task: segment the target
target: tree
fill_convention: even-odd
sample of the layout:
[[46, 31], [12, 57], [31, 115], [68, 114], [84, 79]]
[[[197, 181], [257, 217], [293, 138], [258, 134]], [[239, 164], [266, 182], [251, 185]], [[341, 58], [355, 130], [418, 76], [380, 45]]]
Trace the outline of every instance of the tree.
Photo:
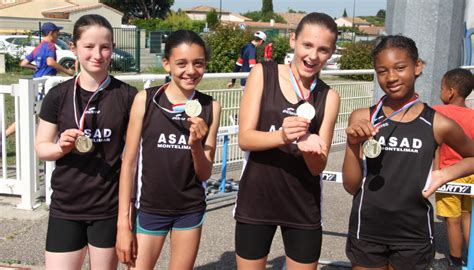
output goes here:
[[275, 12], [273, 10], [273, 5], [272, 0], [262, 0], [262, 14], [271, 13]]
[[382, 9], [377, 12], [376, 17], [380, 18], [385, 19], [386, 13], [387, 12], [383, 9]]
[[348, 16], [347, 13], [346, 9], [344, 7], [344, 11], [342, 17], [347, 17]]
[[131, 18], [138, 18], [145, 19], [156, 18], [160, 18], [164, 19], [169, 12], [171, 7], [174, 3], [174, 0], [102, 0], [101, 2], [124, 13], [124, 17], [123, 19], [126, 23]]
[[214, 29], [219, 22], [218, 15], [215, 9], [211, 9], [211, 10], [206, 16], [206, 22], [208, 23], [208, 27], [211, 29]]
[[242, 15], [251, 19], [253, 20], [251, 21], [256, 21], [269, 22], [272, 18], [277, 23], [286, 23], [286, 22], [282, 16], [276, 13], [266, 13], [264, 14], [260, 11], [249, 11], [249, 12], [242, 14]]

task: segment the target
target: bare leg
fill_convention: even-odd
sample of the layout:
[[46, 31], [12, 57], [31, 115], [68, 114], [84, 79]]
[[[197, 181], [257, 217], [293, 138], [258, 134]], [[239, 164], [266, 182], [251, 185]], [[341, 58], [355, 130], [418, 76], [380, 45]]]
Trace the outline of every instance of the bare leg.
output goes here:
[[307, 264], [299, 263], [295, 261], [288, 257], [286, 257], [286, 269], [291, 270], [300, 270], [298, 269], [305, 270], [316, 270], [318, 262], [311, 263]]
[[461, 230], [461, 217], [450, 217], [446, 218], [446, 223], [448, 238], [449, 243], [450, 255], [456, 257], [461, 257], [462, 251], [463, 238]]
[[266, 255], [264, 258], [263, 258], [256, 260], [249, 260], [239, 257], [241, 256], [236, 255], [237, 263], [237, 269], [248, 270], [264, 270], [266, 269], [267, 257]]
[[46, 270], [79, 270], [81, 269], [87, 250], [87, 246], [82, 249], [77, 251], [69, 252], [51, 252], [45, 251], [45, 266]]
[[469, 241], [471, 216], [471, 212], [462, 212], [461, 219], [461, 224], [462, 222], [464, 240], [467, 248], [469, 245]]
[[135, 266], [130, 268], [131, 269], [147, 270], [148, 269], [152, 270], [154, 267], [159, 257], [164, 243], [167, 236], [155, 236], [143, 234], [138, 233], [136, 236], [137, 240], [137, 257], [135, 262]]
[[89, 244], [89, 249], [90, 269], [93, 270], [116, 270], [118, 265], [118, 259], [115, 250], [115, 248], [101, 248], [95, 247]]
[[202, 227], [200, 227], [190, 230], [171, 230], [171, 255], [169, 267], [170, 270], [180, 270], [193, 269], [193, 268], [198, 251], [200, 242]]
[[16, 129], [16, 122], [14, 122], [9, 126], [8, 126], [5, 132], [5, 136], [8, 137], [14, 133], [15, 133]]

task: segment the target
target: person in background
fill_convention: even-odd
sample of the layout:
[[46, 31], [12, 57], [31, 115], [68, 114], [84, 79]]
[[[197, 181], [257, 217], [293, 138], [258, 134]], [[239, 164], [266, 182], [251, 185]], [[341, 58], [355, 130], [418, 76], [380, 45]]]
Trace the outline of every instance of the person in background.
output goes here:
[[266, 61], [270, 61], [272, 60], [273, 44], [271, 41], [270, 43], [269, 43], [265, 46], [264, 53], [264, 60]]
[[[436, 111], [449, 118], [454, 120], [464, 131], [469, 138], [474, 139], [474, 111], [466, 106], [466, 99], [471, 93], [474, 86], [474, 76], [469, 70], [458, 68], [449, 71], [444, 75], [441, 84], [441, 90], [440, 97], [444, 105], [438, 105], [432, 106]], [[449, 264], [453, 266], [462, 266], [462, 259], [463, 235], [467, 248], [469, 241], [469, 233], [471, 213], [471, 198], [466, 196], [451, 194], [436, 193], [436, 214], [441, 217], [445, 217], [450, 252], [449, 257]], [[438, 150], [438, 156], [439, 163], [435, 163], [435, 168], [445, 168], [460, 161], [463, 158], [449, 146], [442, 144]], [[470, 184], [474, 183], [474, 175], [470, 175], [456, 180], [453, 182]]]
[[[44, 35], [42, 42], [29, 54], [20, 62], [20, 66], [24, 68], [28, 68], [34, 70], [33, 78], [37, 78], [45, 76], [52, 76], [56, 75], [58, 71], [69, 75], [73, 76], [75, 73], [74, 69], [67, 69], [56, 62], [56, 42], [58, 38], [59, 32], [62, 28], [57, 26], [53, 23], [47, 22], [41, 26], [41, 30]], [[36, 64], [32, 64], [33, 61]]]
[[[266, 33], [260, 31], [255, 32], [252, 40], [241, 48], [239, 58], [235, 64], [233, 72], [249, 72], [256, 65], [257, 53], [257, 47], [261, 45], [265, 42], [266, 38]], [[228, 89], [234, 87], [235, 81], [237, 79], [232, 79], [227, 85]], [[246, 83], [246, 79], [241, 79], [241, 86], [244, 87]]]

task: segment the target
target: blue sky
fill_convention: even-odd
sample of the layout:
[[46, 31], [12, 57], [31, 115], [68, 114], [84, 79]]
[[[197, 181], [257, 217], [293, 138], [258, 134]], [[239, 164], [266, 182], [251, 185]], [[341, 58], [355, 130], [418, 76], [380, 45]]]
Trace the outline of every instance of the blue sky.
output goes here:
[[[381, 9], [386, 9], [386, 0], [288, 0], [273, 0], [274, 12], [281, 12], [286, 11], [290, 8], [303, 11], [310, 12], [314, 11], [327, 13], [333, 17], [341, 17], [345, 7], [349, 16], [352, 16], [354, 4], [355, 1], [355, 16], [365, 16], [376, 15], [377, 11]], [[222, 1], [222, 9], [225, 10], [237, 13], [244, 13], [248, 11], [253, 11], [261, 9], [262, 0], [176, 0], [172, 8], [173, 10], [190, 8], [195, 6], [202, 5], [210, 6], [219, 9], [220, 1]]]

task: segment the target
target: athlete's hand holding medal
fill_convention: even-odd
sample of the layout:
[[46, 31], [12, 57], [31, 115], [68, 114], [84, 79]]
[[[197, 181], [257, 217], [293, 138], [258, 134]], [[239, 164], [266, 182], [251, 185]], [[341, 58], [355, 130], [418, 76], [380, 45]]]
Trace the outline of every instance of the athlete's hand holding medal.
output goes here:
[[382, 109], [383, 103], [387, 97], [386, 95], [381, 98], [378, 102], [374, 110], [370, 116], [370, 121], [364, 119], [356, 122], [350, 126], [346, 129], [347, 139], [350, 144], [357, 144], [364, 141], [363, 146], [363, 151], [364, 155], [368, 158], [375, 158], [379, 156], [381, 152], [382, 148], [379, 142], [373, 138], [378, 131], [381, 124], [399, 113], [407, 110], [416, 103], [420, 102], [419, 95], [415, 93], [414, 97], [398, 109], [392, 112], [389, 116], [385, 117], [382, 121], [377, 122], [378, 118], [377, 117], [379, 113]]
[[59, 139], [57, 143], [61, 149], [62, 152], [66, 154], [72, 151], [76, 146], [76, 142], [79, 137], [84, 136], [84, 134], [81, 130], [77, 129], [68, 129], [61, 133]]
[[202, 111], [202, 107], [198, 100], [194, 99], [195, 100], [188, 100], [185, 105], [185, 113], [191, 118], [188, 118], [188, 122], [191, 124], [189, 129], [190, 133], [188, 140], [188, 144], [191, 146], [195, 144], [200, 142], [207, 134], [209, 129], [203, 118], [198, 117]]

